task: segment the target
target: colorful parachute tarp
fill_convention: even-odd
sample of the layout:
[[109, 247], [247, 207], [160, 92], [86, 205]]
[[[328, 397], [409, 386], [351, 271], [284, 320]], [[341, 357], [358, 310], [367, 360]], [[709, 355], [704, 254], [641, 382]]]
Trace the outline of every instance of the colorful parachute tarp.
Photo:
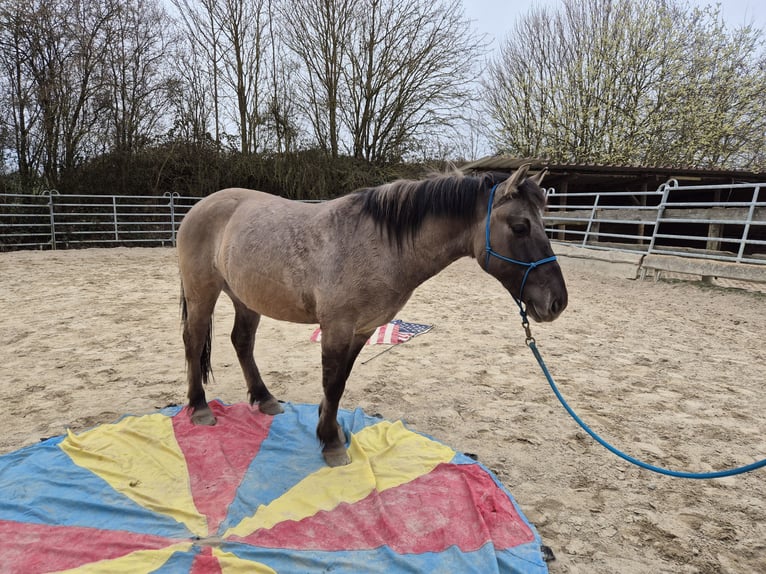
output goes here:
[[350, 465], [331, 469], [324, 464], [315, 435], [317, 405], [285, 404], [285, 413], [271, 418], [244, 404], [227, 405], [212, 401], [218, 424], [212, 427], [193, 427], [185, 410], [175, 406], [152, 415], [132, 416], [80, 433], [57, 437], [0, 457], [0, 571], [29, 574], [56, 571], [125, 573], [217, 573], [370, 572], [547, 573], [537, 532], [523, 516], [509, 492], [481, 464], [425, 436], [408, 430], [401, 422], [388, 422], [357, 411], [340, 411], [339, 420], [349, 440]]

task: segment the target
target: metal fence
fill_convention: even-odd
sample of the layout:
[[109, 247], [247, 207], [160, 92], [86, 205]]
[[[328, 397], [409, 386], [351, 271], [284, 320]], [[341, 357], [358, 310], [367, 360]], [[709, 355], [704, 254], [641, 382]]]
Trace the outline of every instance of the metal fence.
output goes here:
[[658, 254], [743, 263], [766, 263], [766, 201], [759, 198], [763, 184], [740, 184], [721, 186], [680, 186], [677, 181], [672, 180], [653, 191], [557, 194], [554, 189], [548, 192], [549, 209], [546, 216], [546, 228], [553, 241], [597, 249], [619, 250], [647, 254]]
[[[654, 191], [582, 193], [561, 194], [549, 189], [548, 197], [549, 209], [545, 219], [547, 231], [553, 241], [599, 249], [619, 250], [647, 254], [663, 254], [742, 263], [766, 263], [766, 202], [759, 199], [762, 184], [743, 184], [723, 186], [681, 186], [672, 180]], [[175, 245], [176, 232], [183, 217], [198, 199], [167, 193], [161, 196], [62, 195], [52, 191], [37, 195], [0, 194], [0, 250], [29, 249], [55, 249], [79, 247], [125, 245], [158, 246]]]
[[175, 236], [181, 220], [198, 198], [183, 197], [176, 193], [166, 193], [162, 196], [64, 195], [60, 195], [55, 190], [36, 195], [6, 194], [0, 195], [0, 251], [31, 248], [46, 249], [125, 245], [158, 246], [175, 245]]

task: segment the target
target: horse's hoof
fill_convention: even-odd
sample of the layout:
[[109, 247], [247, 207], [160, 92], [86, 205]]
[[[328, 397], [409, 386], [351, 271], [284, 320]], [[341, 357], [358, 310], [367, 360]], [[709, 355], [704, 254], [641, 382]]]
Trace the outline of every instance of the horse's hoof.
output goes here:
[[268, 415], [277, 415], [283, 413], [284, 409], [274, 397], [272, 397], [259, 403], [258, 407], [261, 412]]
[[329, 467], [337, 467], [349, 464], [351, 461], [344, 446], [341, 450], [333, 449], [323, 451], [323, 456], [326, 462]]
[[203, 407], [205, 408], [195, 409], [191, 416], [192, 423], [195, 425], [199, 425], [212, 426], [218, 422], [209, 407]]

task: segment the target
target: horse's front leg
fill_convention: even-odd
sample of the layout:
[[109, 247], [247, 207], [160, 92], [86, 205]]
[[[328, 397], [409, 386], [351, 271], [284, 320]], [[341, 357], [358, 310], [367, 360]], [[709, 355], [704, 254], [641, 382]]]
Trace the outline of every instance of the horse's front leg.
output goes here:
[[327, 333], [323, 328], [322, 341], [322, 367], [324, 398], [319, 407], [319, 420], [317, 428], [317, 435], [323, 446], [322, 451], [327, 465], [333, 467], [345, 465], [350, 462], [345, 446], [346, 438], [337, 421], [337, 414], [340, 400], [345, 389], [346, 382], [355, 361], [370, 334], [343, 336], [337, 333], [333, 333], [331, 329]]

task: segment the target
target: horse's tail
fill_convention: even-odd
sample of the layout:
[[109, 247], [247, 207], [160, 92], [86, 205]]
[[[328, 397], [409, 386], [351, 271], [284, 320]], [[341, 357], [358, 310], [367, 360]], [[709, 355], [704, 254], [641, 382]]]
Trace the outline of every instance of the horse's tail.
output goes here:
[[[213, 321], [211, 316], [205, 336], [205, 341], [199, 361], [203, 384], [207, 384], [209, 379], [212, 375], [211, 357], [212, 341], [212, 335]], [[180, 297], [181, 315], [184, 331], [184, 337], [186, 332], [188, 314], [187, 303], [184, 291], [183, 282], [181, 282], [180, 289]]]

